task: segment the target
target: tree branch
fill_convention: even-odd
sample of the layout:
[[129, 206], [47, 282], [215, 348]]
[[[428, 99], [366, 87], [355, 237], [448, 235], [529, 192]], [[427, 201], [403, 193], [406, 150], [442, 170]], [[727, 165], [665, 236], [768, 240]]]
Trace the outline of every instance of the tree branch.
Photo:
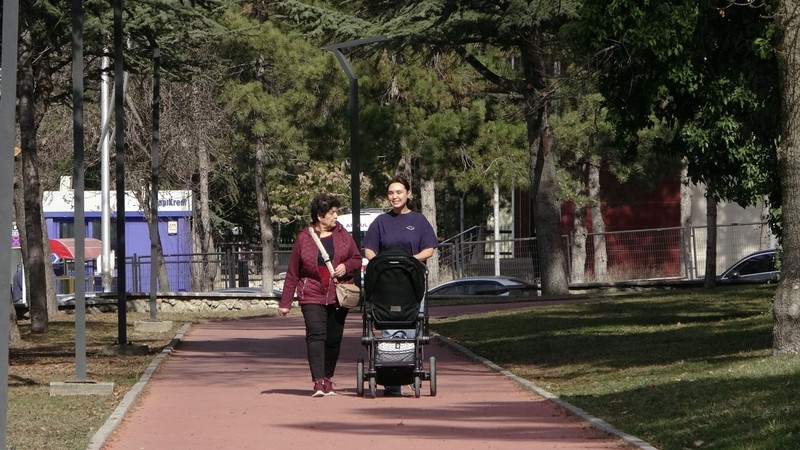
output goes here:
[[457, 54], [489, 81], [501, 87], [505, 90], [511, 92], [522, 92], [523, 87], [523, 83], [514, 81], [500, 76], [487, 67], [463, 47], [456, 47]]

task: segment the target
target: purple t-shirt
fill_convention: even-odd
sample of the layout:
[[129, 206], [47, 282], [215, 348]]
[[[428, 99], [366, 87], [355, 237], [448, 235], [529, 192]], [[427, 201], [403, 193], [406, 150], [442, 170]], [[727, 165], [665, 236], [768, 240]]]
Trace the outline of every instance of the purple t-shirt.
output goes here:
[[395, 247], [400, 247], [412, 255], [414, 255], [427, 248], [435, 248], [439, 245], [434, 229], [422, 213], [414, 211], [404, 214], [397, 214], [391, 211], [377, 217], [370, 226], [363, 241], [363, 247], [378, 253], [382, 250]]

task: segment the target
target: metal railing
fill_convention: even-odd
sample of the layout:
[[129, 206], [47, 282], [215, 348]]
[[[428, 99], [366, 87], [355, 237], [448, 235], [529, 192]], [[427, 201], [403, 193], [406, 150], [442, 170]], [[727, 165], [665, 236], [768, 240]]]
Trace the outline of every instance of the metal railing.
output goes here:
[[[707, 229], [699, 226], [684, 229], [677, 227], [594, 233], [588, 233], [582, 246], [576, 246], [575, 236], [563, 236], [569, 273], [574, 273], [574, 264], [583, 264], [581, 281], [623, 281], [703, 278], [705, 268]], [[438, 282], [470, 276], [494, 276], [497, 266], [501, 275], [518, 277], [535, 283], [541, 281], [536, 248], [536, 238], [501, 239], [497, 241], [485, 236], [493, 236], [481, 227], [474, 227], [441, 243], [438, 250], [440, 269]], [[261, 252], [256, 250], [235, 251], [231, 248], [225, 251], [206, 254], [185, 254], [165, 255], [166, 270], [172, 292], [200, 292], [199, 277], [204, 273], [213, 289], [263, 285]], [[769, 235], [766, 223], [751, 223], [719, 226], [717, 230], [717, 274], [750, 252], [775, 246], [775, 239]], [[149, 292], [151, 257], [134, 255], [126, 260], [128, 292]], [[285, 272], [291, 251], [283, 248], [275, 252], [275, 275]], [[87, 291], [98, 290], [98, 276], [87, 276]], [[595, 243], [605, 242], [605, 258], [595, 253]], [[494, 258], [494, 245], [500, 246], [498, 265]], [[585, 257], [578, 257], [574, 249], [585, 248]], [[280, 287], [280, 276], [275, 286]]]
[[[165, 264], [170, 286], [170, 291], [176, 292], [191, 291], [201, 291], [199, 278], [207, 273], [207, 268], [211, 268], [211, 283], [214, 289], [239, 287], [262, 286], [262, 273], [263, 265], [261, 251], [229, 251], [206, 254], [191, 254], [165, 255]], [[128, 259], [129, 290], [136, 292], [145, 292], [150, 290], [151, 256], [134, 256]], [[275, 274], [285, 272], [291, 251], [287, 250], [279, 250], [274, 253], [275, 266], [274, 270]]]

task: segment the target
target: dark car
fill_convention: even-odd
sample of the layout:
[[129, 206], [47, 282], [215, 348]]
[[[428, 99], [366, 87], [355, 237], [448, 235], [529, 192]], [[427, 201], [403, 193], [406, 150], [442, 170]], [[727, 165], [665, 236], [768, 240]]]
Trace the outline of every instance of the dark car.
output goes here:
[[469, 277], [446, 282], [429, 289], [427, 297], [454, 297], [476, 295], [501, 296], [535, 296], [537, 292], [537, 287], [531, 283], [520, 278], [501, 276], [484, 276], [480, 277]]
[[776, 256], [777, 254], [775, 249], [768, 249], [755, 252], [744, 257], [731, 266], [716, 278], [718, 283], [760, 283], [773, 282], [777, 281], [779, 272], [776, 267]]

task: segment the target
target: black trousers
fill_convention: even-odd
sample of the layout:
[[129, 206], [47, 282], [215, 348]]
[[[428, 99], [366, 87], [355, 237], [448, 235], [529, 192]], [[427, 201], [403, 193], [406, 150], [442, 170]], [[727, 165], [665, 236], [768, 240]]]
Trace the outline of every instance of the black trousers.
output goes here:
[[305, 320], [307, 355], [312, 378], [312, 382], [322, 378], [333, 378], [336, 366], [340, 353], [342, 339], [346, 317], [348, 312], [348, 308], [340, 308], [335, 305], [325, 305], [307, 304], [300, 307]]

